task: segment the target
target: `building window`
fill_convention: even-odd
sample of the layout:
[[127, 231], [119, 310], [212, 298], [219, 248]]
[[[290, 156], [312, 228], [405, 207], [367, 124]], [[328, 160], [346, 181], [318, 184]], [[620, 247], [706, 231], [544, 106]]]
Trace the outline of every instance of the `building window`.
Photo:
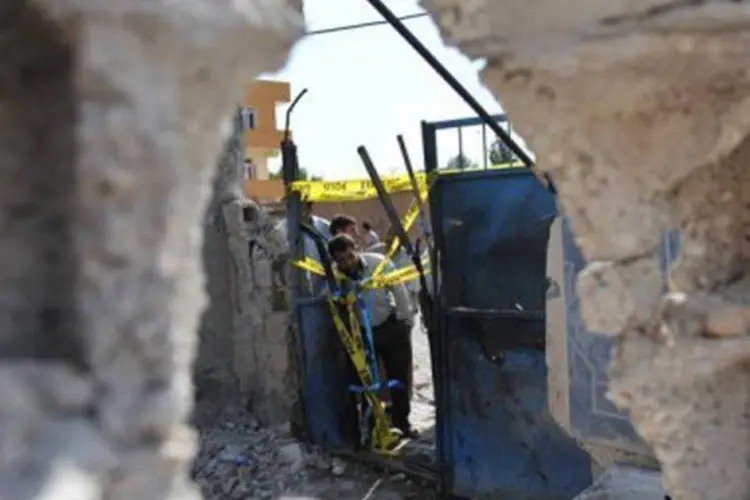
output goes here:
[[244, 162], [245, 179], [253, 179], [254, 177], [254, 171], [255, 169], [253, 163], [251, 159], [245, 159]]
[[250, 130], [255, 128], [256, 117], [255, 116], [255, 109], [250, 107], [245, 107], [241, 109], [241, 117], [243, 130]]

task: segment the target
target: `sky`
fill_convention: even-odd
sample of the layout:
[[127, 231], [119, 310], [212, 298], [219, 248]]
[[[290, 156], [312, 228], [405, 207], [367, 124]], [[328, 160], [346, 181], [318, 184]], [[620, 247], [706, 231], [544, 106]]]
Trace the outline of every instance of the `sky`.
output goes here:
[[[313, 174], [332, 180], [368, 177], [355, 150], [361, 145], [366, 146], [378, 170], [384, 175], [405, 172], [395, 136], [402, 133], [416, 171], [423, 168], [420, 124], [421, 120], [436, 121], [475, 116], [473, 111], [389, 25], [305, 37], [296, 44], [286, 66], [278, 73], [260, 78], [289, 81], [293, 97], [305, 87], [309, 90], [292, 113], [291, 126], [298, 149], [300, 165]], [[483, 61], [471, 61], [455, 50], [444, 45], [434, 24], [428, 16], [404, 21], [415, 35], [491, 114], [502, 113], [502, 107], [480, 83], [478, 77]], [[366, 0], [305, 0], [305, 13], [308, 31], [312, 31], [382, 19]], [[482, 164], [481, 127], [464, 128], [461, 134], [464, 154], [477, 163]], [[458, 132], [454, 130], [437, 133], [439, 163], [443, 164], [458, 153]], [[415, 0], [385, 0], [388, 7], [398, 16], [423, 12]], [[287, 104], [278, 108], [278, 126], [282, 127]], [[278, 170], [280, 158], [268, 162], [272, 170]], [[494, 135], [487, 130], [488, 142]]]

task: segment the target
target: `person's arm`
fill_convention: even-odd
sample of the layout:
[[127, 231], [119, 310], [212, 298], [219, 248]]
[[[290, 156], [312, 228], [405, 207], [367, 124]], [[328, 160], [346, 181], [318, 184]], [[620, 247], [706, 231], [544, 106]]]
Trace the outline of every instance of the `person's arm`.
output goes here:
[[[388, 287], [389, 290], [393, 295], [395, 303], [396, 313], [397, 319], [411, 323], [413, 320], [414, 311], [408, 291], [404, 283], [393, 285]], [[397, 268], [391, 263], [386, 266], [386, 273], [393, 271]]]

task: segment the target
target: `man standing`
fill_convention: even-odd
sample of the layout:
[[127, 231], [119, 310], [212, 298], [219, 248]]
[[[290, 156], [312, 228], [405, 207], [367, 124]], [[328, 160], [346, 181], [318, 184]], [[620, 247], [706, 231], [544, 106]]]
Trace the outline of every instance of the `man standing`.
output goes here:
[[363, 239], [364, 241], [364, 247], [368, 248], [380, 242], [380, 238], [373, 228], [369, 221], [363, 221], [362, 226], [364, 233]]
[[[413, 362], [411, 335], [413, 320], [412, 307], [408, 292], [403, 284], [363, 291], [363, 299], [368, 310], [374, 342], [375, 353], [381, 358], [389, 379], [399, 381], [403, 386], [391, 391], [392, 407], [391, 414], [394, 426], [400, 430], [406, 437], [414, 438], [418, 435], [412, 428], [409, 420]], [[357, 252], [354, 240], [347, 234], [338, 234], [329, 241], [328, 250], [337, 268], [353, 282], [358, 282], [370, 276], [384, 259], [381, 255]], [[386, 268], [386, 272], [395, 269], [389, 263]], [[363, 311], [359, 311], [361, 317]]]
[[[314, 228], [327, 242], [331, 237], [329, 221], [313, 214], [313, 202], [302, 202], [301, 211], [301, 222], [308, 224]], [[321, 258], [314, 240], [307, 233], [303, 233], [302, 238], [303, 256], [308, 257], [316, 261], [321, 262]], [[323, 290], [324, 280], [318, 278], [311, 273], [306, 272], [308, 291], [312, 294], [316, 295]], [[287, 219], [285, 216], [277, 225], [277, 230], [282, 231], [286, 234], [287, 228]]]
[[[302, 203], [301, 212], [301, 221], [313, 227], [324, 239], [326, 243], [331, 238], [330, 227], [330, 222], [323, 218], [313, 214], [313, 203], [308, 201]], [[303, 244], [305, 256], [310, 257], [319, 262], [323, 262], [317, 246], [313, 238], [306, 234], [303, 234]], [[308, 272], [308, 281], [310, 288], [310, 293], [314, 295], [321, 293], [324, 289], [325, 280]]]
[[[303, 202], [302, 207], [302, 222], [308, 223], [313, 227], [327, 240], [329, 240], [331, 236], [330, 225], [331, 224], [328, 220], [313, 214], [313, 202]], [[317, 253], [317, 247], [316, 249], [316, 255]]]
[[[330, 239], [331, 235], [330, 228], [330, 222], [323, 218], [313, 214], [314, 203], [308, 201], [301, 204], [301, 222], [310, 225], [322, 235], [326, 242]], [[309, 235], [303, 232], [303, 252], [305, 257], [310, 257], [320, 262], [320, 256], [314, 241]], [[277, 229], [286, 233], [287, 229], [287, 218], [285, 217], [277, 223]]]
[[335, 236], [339, 234], [347, 234], [356, 242], [358, 242], [360, 238], [356, 220], [352, 217], [344, 214], [336, 214], [332, 219], [330, 225], [330, 230], [331, 236]]

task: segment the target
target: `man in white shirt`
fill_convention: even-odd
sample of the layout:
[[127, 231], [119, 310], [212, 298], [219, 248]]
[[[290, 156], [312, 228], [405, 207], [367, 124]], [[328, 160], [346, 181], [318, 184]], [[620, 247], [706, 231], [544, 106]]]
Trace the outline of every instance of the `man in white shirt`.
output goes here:
[[[313, 214], [314, 202], [303, 202], [301, 208], [301, 222], [309, 224], [317, 230], [324, 237], [326, 241], [331, 238], [330, 229], [330, 222], [326, 219]], [[303, 252], [304, 256], [320, 261], [320, 257], [313, 239], [305, 233], [303, 236]], [[277, 223], [277, 229], [287, 232], [287, 218], [285, 217]]]
[[[327, 243], [331, 236], [330, 229], [330, 222], [326, 219], [313, 214], [313, 202], [304, 202], [302, 205], [302, 222], [308, 223], [318, 231], [325, 239]], [[317, 248], [310, 237], [306, 237], [305, 242], [305, 255], [315, 258], [320, 262], [320, 257], [317, 251]]]
[[[362, 298], [368, 311], [374, 343], [375, 353], [381, 358], [389, 379], [399, 381], [402, 386], [391, 391], [392, 408], [391, 413], [394, 426], [406, 436], [412, 438], [417, 436], [409, 421], [413, 363], [411, 332], [413, 324], [413, 309], [408, 291], [403, 284], [387, 287], [362, 291]], [[348, 234], [338, 234], [329, 241], [328, 250], [338, 270], [348, 277], [349, 285], [359, 282], [371, 276], [373, 272], [384, 259], [382, 255], [357, 251], [354, 240]], [[387, 264], [385, 272], [395, 269], [392, 264]], [[360, 317], [364, 328], [362, 314], [360, 310]]]
[[[312, 213], [314, 204], [311, 202], [303, 202], [301, 209], [301, 222], [309, 224], [321, 234], [327, 243], [330, 238], [330, 222], [322, 217], [317, 216]], [[306, 233], [302, 234], [303, 256], [311, 258], [318, 262], [321, 262], [321, 257], [319, 253], [314, 239]], [[307, 272], [308, 283], [311, 287], [310, 292], [316, 294], [323, 288], [323, 280]], [[277, 229], [286, 233], [287, 229], [287, 218], [285, 217], [277, 224]]]
[[[384, 241], [379, 241], [367, 248], [367, 252], [379, 254], [385, 256], [390, 249], [392, 243], [396, 236], [389, 230]], [[395, 268], [399, 269], [411, 266], [413, 263], [411, 258], [401, 244], [392, 259]], [[418, 313], [418, 305], [419, 279], [416, 278], [403, 284], [409, 292], [414, 314]]]
[[363, 244], [364, 248], [368, 248], [380, 242], [380, 239], [377, 233], [373, 228], [369, 221], [363, 221], [362, 226], [364, 233], [363, 240]]

